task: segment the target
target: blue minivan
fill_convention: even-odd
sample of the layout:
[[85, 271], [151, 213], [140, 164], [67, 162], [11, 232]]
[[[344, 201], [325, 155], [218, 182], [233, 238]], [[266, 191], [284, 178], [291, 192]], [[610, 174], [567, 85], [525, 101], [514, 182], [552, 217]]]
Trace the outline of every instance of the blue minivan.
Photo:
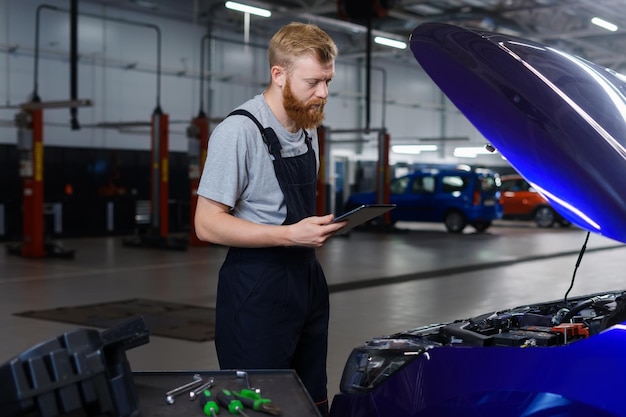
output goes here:
[[[468, 224], [480, 232], [486, 230], [493, 221], [502, 217], [503, 209], [500, 200], [500, 175], [492, 170], [479, 168], [475, 169], [460, 169], [429, 169], [417, 171], [405, 176], [393, 179], [390, 185], [390, 203], [395, 204], [397, 209], [390, 211], [391, 224], [400, 221], [423, 222], [443, 222], [447, 230], [452, 233], [461, 233]], [[376, 192], [363, 192], [350, 195], [345, 205], [347, 211], [360, 205], [376, 203]]]

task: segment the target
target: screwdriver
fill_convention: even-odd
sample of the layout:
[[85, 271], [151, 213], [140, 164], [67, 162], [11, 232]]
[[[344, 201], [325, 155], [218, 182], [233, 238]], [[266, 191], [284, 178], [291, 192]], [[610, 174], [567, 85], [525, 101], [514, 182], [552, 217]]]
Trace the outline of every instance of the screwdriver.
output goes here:
[[217, 399], [219, 403], [226, 407], [231, 414], [240, 414], [244, 417], [249, 417], [243, 410], [243, 405], [240, 401], [236, 399], [230, 391], [226, 389], [223, 389], [217, 393]]
[[211, 392], [206, 388], [199, 396], [200, 400], [200, 405], [205, 415], [210, 416], [216, 417], [216, 414], [219, 413], [219, 408], [216, 402], [212, 400], [211, 396]]
[[268, 414], [275, 415], [281, 415], [281, 410], [272, 404], [271, 405], [271, 400], [267, 398], [263, 398], [260, 394], [255, 391], [251, 389], [243, 389], [238, 392], [233, 392], [233, 394], [237, 399], [241, 401], [244, 407], [250, 408], [256, 411], [260, 411]]

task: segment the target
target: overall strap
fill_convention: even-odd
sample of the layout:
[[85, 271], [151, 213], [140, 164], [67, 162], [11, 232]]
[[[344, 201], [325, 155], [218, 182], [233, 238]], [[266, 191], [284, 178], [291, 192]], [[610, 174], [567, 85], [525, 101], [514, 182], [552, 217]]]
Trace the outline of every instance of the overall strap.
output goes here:
[[278, 139], [272, 128], [264, 128], [261, 124], [249, 111], [242, 109], [236, 109], [231, 112], [227, 117], [233, 115], [242, 115], [247, 117], [251, 119], [257, 126], [260, 132], [264, 142], [267, 146], [270, 153], [276, 157], [277, 154], [280, 155], [280, 151], [282, 148]]

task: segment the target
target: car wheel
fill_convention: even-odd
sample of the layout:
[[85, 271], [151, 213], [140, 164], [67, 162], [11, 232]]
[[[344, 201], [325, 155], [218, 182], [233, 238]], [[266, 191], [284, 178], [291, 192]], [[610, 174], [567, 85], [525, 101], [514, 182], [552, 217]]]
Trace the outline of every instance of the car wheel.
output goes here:
[[540, 206], [535, 212], [534, 219], [538, 227], [544, 228], [548, 228], [553, 226], [556, 220], [556, 214], [552, 208], [547, 206]]
[[448, 232], [453, 233], [461, 233], [467, 224], [467, 222], [463, 213], [457, 210], [454, 210], [449, 212], [445, 215], [444, 222], [446, 228]]
[[472, 225], [476, 230], [478, 232], [482, 232], [489, 228], [493, 222], [487, 221], [484, 222], [477, 222], [472, 224]]

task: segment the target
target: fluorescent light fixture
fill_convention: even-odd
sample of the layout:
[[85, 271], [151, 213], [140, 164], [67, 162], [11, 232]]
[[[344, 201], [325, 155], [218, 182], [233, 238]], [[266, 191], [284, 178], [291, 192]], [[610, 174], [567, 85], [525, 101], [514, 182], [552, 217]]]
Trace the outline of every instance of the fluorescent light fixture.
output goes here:
[[407, 46], [406, 42], [401, 41], [384, 37], [380, 36], [376, 36], [373, 41], [378, 44], [395, 48], [400, 49], [405, 49], [408, 47]]
[[231, 1], [227, 1], [224, 6], [229, 9], [241, 12], [255, 15], [263, 17], [271, 17], [271, 11], [264, 9], [243, 4]]
[[474, 158], [480, 154], [495, 154], [497, 151], [490, 152], [483, 147], [456, 147], [453, 153], [455, 157]]
[[598, 17], [593, 17], [590, 22], [602, 28], [613, 32], [617, 31], [618, 27], [618, 26], [605, 20]]
[[392, 145], [391, 149], [393, 153], [404, 154], [419, 154], [426, 151], [437, 151], [437, 145]]

